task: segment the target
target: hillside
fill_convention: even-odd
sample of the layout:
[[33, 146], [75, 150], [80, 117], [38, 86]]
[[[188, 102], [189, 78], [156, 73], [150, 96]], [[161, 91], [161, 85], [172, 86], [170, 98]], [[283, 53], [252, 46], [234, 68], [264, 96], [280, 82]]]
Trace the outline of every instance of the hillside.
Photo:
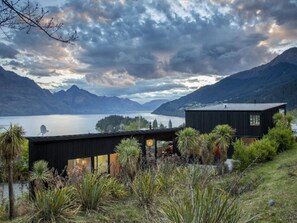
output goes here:
[[258, 102], [288, 102], [288, 109], [297, 108], [297, 99], [295, 96], [297, 93], [297, 48], [291, 48], [275, 58], [270, 62], [264, 65], [245, 71], [234, 74], [212, 85], [205, 86], [191, 93], [176, 100], [163, 104], [152, 113], [156, 114], [182, 116], [184, 115], [184, 109], [191, 107], [204, 106], [208, 104], [212, 104], [224, 102], [254, 102], [255, 100]]
[[85, 114], [120, 113], [140, 111], [148, 111], [147, 108], [138, 103], [131, 100], [115, 97], [98, 96], [87, 91], [74, 86], [65, 91], [63, 90], [53, 94], [48, 90], [43, 89], [37, 85], [34, 81], [26, 77], [20, 76], [13, 72], [4, 70], [0, 65], [0, 116], [36, 115], [57, 114]]

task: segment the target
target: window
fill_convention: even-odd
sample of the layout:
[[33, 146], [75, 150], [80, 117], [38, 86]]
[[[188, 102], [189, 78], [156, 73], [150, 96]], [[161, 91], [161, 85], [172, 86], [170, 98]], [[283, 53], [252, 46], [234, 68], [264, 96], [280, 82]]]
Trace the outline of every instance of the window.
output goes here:
[[108, 155], [98, 155], [100, 156], [95, 156], [94, 159], [94, 170], [98, 172], [99, 173], [107, 173], [108, 171]]
[[250, 126], [260, 126], [260, 115], [250, 115]]
[[90, 172], [91, 170], [91, 158], [89, 157], [87, 158], [80, 158], [76, 159], [68, 160], [67, 171], [68, 176], [72, 177], [73, 176], [79, 176], [86, 172]]
[[285, 109], [281, 108], [280, 110], [279, 108], [279, 113], [283, 114], [284, 116], [285, 112]]

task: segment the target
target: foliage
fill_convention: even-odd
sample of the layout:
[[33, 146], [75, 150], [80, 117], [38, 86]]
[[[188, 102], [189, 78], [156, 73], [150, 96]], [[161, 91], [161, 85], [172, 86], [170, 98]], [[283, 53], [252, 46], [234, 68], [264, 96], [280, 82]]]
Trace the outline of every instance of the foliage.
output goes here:
[[212, 132], [215, 144], [218, 146], [220, 153], [221, 164], [222, 163], [226, 162], [228, 150], [234, 136], [235, 132], [236, 131], [229, 126], [230, 125], [224, 124], [222, 125], [218, 125], [214, 128]]
[[214, 148], [213, 136], [210, 134], [201, 134], [200, 137], [200, 155], [202, 163], [208, 165], [212, 163], [213, 161], [213, 146]]
[[285, 115], [280, 113], [277, 113], [273, 115], [273, 119], [274, 121], [275, 127], [280, 128], [286, 128], [291, 129], [291, 124], [293, 120], [293, 116], [289, 115]]
[[82, 210], [98, 210], [109, 203], [110, 203], [112, 198], [120, 198], [126, 195], [125, 188], [115, 179], [105, 175], [85, 174], [81, 180], [75, 185], [76, 191], [77, 199], [81, 206]]
[[116, 132], [125, 130], [128, 131], [136, 130], [140, 128], [145, 128], [148, 126], [149, 122], [144, 118], [140, 116], [132, 118], [115, 115], [111, 115], [111, 116], [106, 117], [98, 121], [96, 125], [96, 130], [100, 132], [107, 132], [105, 133], [112, 132]]
[[79, 208], [75, 200], [74, 189], [71, 187], [65, 187], [61, 188], [57, 188], [45, 190], [40, 191], [36, 192], [35, 197], [31, 202], [31, 206], [30, 211], [28, 215], [28, 222], [70, 222], [74, 215], [78, 212]]
[[152, 129], [157, 129], [158, 127], [158, 123], [156, 119], [154, 119], [152, 127], [154, 128]]
[[150, 170], [146, 170], [148, 171], [141, 171], [136, 175], [134, 180], [132, 184], [132, 189], [135, 196], [141, 206], [145, 207], [149, 207], [154, 201], [158, 192], [160, 189], [160, 184], [158, 180], [157, 174]]
[[257, 141], [250, 145], [249, 146], [244, 144], [242, 140], [237, 140], [234, 144], [234, 150], [233, 159], [237, 160], [240, 162], [236, 164], [236, 166], [239, 170], [243, 170], [248, 167], [248, 166], [254, 162], [256, 163], [263, 162], [270, 160], [274, 159], [273, 158], [276, 154], [276, 146], [273, 142], [266, 138], [261, 139]]
[[169, 203], [165, 204], [163, 211], [165, 216], [169, 222], [180, 223], [206, 223], [204, 222], [213, 223], [222, 223], [227, 222], [232, 223], [232, 222], [236, 223], [239, 221], [241, 212], [237, 202], [225, 192], [208, 187], [201, 189], [197, 186], [194, 190], [190, 190], [189, 193], [186, 193], [182, 196], [175, 196], [171, 199]]
[[172, 123], [171, 118], [168, 123], [168, 128], [172, 128]]
[[65, 31], [62, 31], [63, 23], [59, 23], [55, 22], [53, 18], [47, 18], [48, 11], [42, 8], [40, 9], [37, 3], [33, 4], [29, 1], [14, 1], [2, 0], [0, 6], [0, 27], [2, 31], [6, 34], [2, 28], [17, 29], [26, 29], [28, 34], [32, 29], [37, 29], [39, 30], [50, 38], [61, 42], [68, 43], [73, 41], [77, 39], [77, 34], [76, 32], [65, 34]]
[[277, 152], [281, 152], [287, 150], [292, 149], [294, 146], [296, 144], [294, 135], [291, 129], [289, 128], [276, 127], [271, 129], [270, 129], [268, 133], [265, 137], [266, 138], [270, 140], [275, 142], [277, 147]]
[[133, 179], [137, 171], [141, 154], [141, 151], [140, 146], [138, 142], [135, 138], [129, 138], [127, 139], [122, 139], [119, 145], [116, 146], [116, 150], [115, 150], [118, 155], [118, 160], [124, 174], [126, 174], [130, 179], [131, 180]]
[[9, 190], [9, 217], [11, 220], [14, 216], [14, 202], [13, 181], [13, 163], [17, 157], [21, 154], [23, 145], [25, 140], [23, 136], [24, 135], [24, 131], [22, 127], [18, 125], [13, 125], [11, 124], [9, 128], [4, 131], [0, 136], [0, 158], [4, 163], [6, 165], [8, 178]]
[[15, 164], [16, 174], [16, 178], [23, 180], [28, 180], [29, 168], [29, 144], [28, 140], [24, 140], [24, 142], [22, 152], [20, 158], [16, 160]]
[[53, 175], [52, 171], [49, 170], [48, 166], [48, 162], [47, 162], [43, 160], [39, 160], [39, 161], [34, 162], [32, 170], [30, 173], [30, 175], [29, 179], [34, 182], [34, 189], [39, 190], [45, 189], [44, 188], [45, 184], [50, 181], [53, 177]]
[[199, 141], [199, 132], [196, 130], [192, 128], [188, 127], [178, 132], [177, 133], [178, 148], [181, 154], [189, 160], [190, 156], [195, 156], [199, 155], [199, 145], [198, 147]]

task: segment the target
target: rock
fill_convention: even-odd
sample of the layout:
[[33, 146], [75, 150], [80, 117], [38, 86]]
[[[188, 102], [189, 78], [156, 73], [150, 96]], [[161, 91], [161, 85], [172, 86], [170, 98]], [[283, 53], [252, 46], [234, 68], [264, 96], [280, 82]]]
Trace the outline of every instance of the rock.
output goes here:
[[275, 205], [275, 201], [272, 199], [271, 198], [268, 202], [268, 205], [271, 207]]

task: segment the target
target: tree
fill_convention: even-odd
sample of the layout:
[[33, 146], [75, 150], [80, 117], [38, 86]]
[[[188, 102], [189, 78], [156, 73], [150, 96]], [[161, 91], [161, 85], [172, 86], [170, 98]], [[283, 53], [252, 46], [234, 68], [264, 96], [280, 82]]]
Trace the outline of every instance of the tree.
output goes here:
[[[46, 18], [50, 11], [46, 11], [42, 8], [40, 8], [38, 4], [34, 4], [28, 0], [29, 1], [11, 0], [1, 0], [0, 9], [0, 28], [17, 29], [26, 29], [28, 34], [32, 29], [37, 29], [46, 34], [50, 38], [61, 42], [68, 43], [73, 41], [77, 39], [77, 35], [76, 31], [72, 33], [67, 33], [66, 36], [64, 31], [62, 33], [63, 23], [58, 22], [58, 23], [54, 21], [54, 18]], [[6, 36], [7, 33], [1, 29]]]
[[287, 128], [291, 130], [291, 124], [293, 120], [293, 116], [289, 115], [285, 115], [280, 113], [277, 113], [273, 115], [273, 119], [275, 126], [275, 127], [280, 128]]
[[224, 163], [227, 159], [227, 156], [228, 150], [235, 133], [235, 130], [230, 127], [229, 125], [225, 124], [221, 125], [217, 125], [212, 132], [214, 139], [215, 144], [218, 146], [220, 153], [220, 163], [222, 170], [223, 175], [224, 173]]
[[0, 157], [3, 162], [4, 162], [8, 173], [9, 195], [9, 218], [12, 219], [14, 215], [14, 202], [13, 181], [13, 164], [15, 159], [20, 155], [22, 151], [22, 147], [24, 143], [25, 138], [23, 137], [24, 135], [24, 131], [22, 127], [17, 125], [13, 125], [11, 124], [9, 128], [4, 131], [0, 136]]
[[37, 191], [35, 192], [40, 191], [43, 189], [44, 189], [45, 184], [50, 181], [53, 177], [53, 173], [49, 170], [48, 166], [48, 162], [47, 162], [43, 160], [39, 160], [39, 161], [34, 162], [32, 170], [30, 173], [30, 177], [29, 179], [34, 182], [34, 189]]
[[158, 127], [158, 123], [156, 119], [154, 119], [153, 124], [153, 129], [157, 129]]
[[192, 128], [188, 127], [178, 132], [177, 135], [178, 148], [180, 152], [187, 160], [189, 163], [190, 156], [191, 156], [199, 155], [199, 132], [196, 130]]
[[168, 128], [172, 128], [172, 122], [170, 118], [168, 125]]
[[201, 135], [200, 136], [200, 147], [199, 154], [201, 158], [203, 164], [210, 164], [213, 160], [213, 145], [212, 136], [207, 134], [203, 134]]
[[116, 146], [116, 150], [115, 150], [118, 155], [118, 160], [120, 165], [122, 169], [123, 172], [127, 174], [130, 180], [134, 180], [133, 179], [137, 171], [138, 166], [140, 157], [141, 155], [141, 151], [140, 146], [138, 142], [135, 138], [128, 138], [126, 139], [122, 139], [119, 145]]

